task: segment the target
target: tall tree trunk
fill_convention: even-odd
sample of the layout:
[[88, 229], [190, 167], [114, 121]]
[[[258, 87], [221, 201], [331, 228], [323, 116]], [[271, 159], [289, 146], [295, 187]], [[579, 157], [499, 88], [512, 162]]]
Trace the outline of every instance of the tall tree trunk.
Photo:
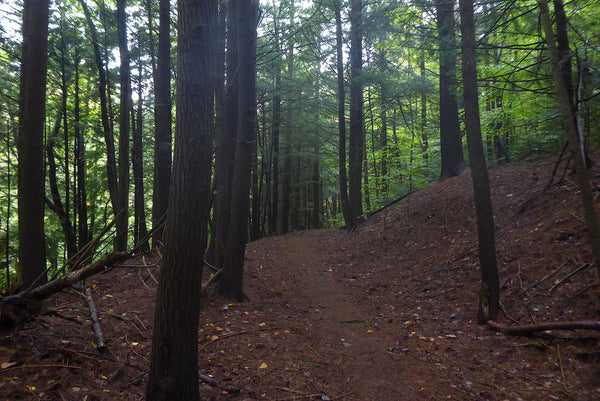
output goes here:
[[312, 165], [312, 204], [313, 202], [311, 227], [314, 229], [318, 229], [322, 227], [321, 222], [321, 188], [320, 169], [320, 165], [318, 155], [318, 150], [315, 150], [315, 154], [314, 159]]
[[[420, 121], [421, 141], [421, 147], [423, 155], [423, 161], [428, 165], [429, 157], [428, 151], [429, 147], [429, 141], [426, 129], [427, 127], [427, 90], [425, 86], [422, 87], [420, 96], [421, 98], [421, 117]], [[419, 63], [420, 75], [422, 82], [425, 82], [425, 52], [426, 51], [422, 50], [420, 59]]]
[[363, 155], [365, 150], [364, 141], [363, 96], [363, 86], [361, 81], [362, 65], [362, 0], [350, 0], [350, 8], [351, 38], [350, 51], [351, 74], [350, 103], [350, 127], [349, 150], [349, 200], [350, 220], [351, 224], [347, 227], [352, 228], [357, 224], [361, 218], [363, 213], [362, 204], [362, 191], [361, 182]]
[[[159, 32], [157, 66], [154, 78], [155, 99], [154, 120], [155, 131], [154, 144], [154, 167], [152, 220], [154, 226], [166, 212], [168, 207], [172, 157], [172, 110], [170, 72], [170, 0], [159, 0]], [[163, 240], [163, 230], [155, 230], [152, 239], [153, 248], [160, 246]]]
[[[279, 205], [279, 171], [280, 141], [281, 117], [281, 67], [277, 58], [274, 61], [275, 86], [273, 96], [273, 109], [271, 138], [272, 156], [272, 187], [271, 214], [269, 220], [269, 233], [274, 233], [278, 232]], [[278, 15], [274, 19], [274, 32], [276, 49], [277, 53], [281, 51], [279, 37], [279, 24]]]
[[464, 87], [465, 122], [474, 193], [474, 199], [477, 221], [480, 266], [482, 279], [482, 283], [479, 301], [478, 322], [483, 325], [489, 320], [495, 319], [499, 311], [499, 282], [496, 255], [494, 221], [490, 190], [488, 173], [483, 146], [480, 123], [477, 80], [475, 29], [473, 7], [473, 0], [460, 0], [460, 10], [462, 41], [462, 71]]
[[19, 106], [19, 133], [17, 141], [18, 161], [18, 183], [19, 259], [24, 288], [39, 286], [47, 281], [45, 253], [44, 218], [44, 185], [43, 140], [45, 112], [49, 6], [49, 0], [23, 0], [23, 20], [22, 31], [23, 37], [21, 63]]
[[249, 197], [250, 193], [252, 161], [256, 138], [256, 33], [258, 6], [257, 0], [236, 0], [238, 68], [238, 116], [234, 173], [233, 175], [230, 218], [223, 269], [222, 279], [220, 283], [221, 292], [227, 297], [243, 301], [243, 273], [245, 249], [248, 238], [248, 221], [250, 201]]
[[336, 55], [337, 77], [338, 99], [338, 128], [339, 146], [338, 150], [340, 201], [344, 220], [347, 227], [351, 227], [353, 224], [350, 212], [348, 194], [348, 182], [346, 164], [347, 157], [346, 144], [347, 141], [346, 136], [345, 96], [344, 70], [343, 61], [343, 41], [341, 15], [341, 0], [333, 0], [336, 25]]
[[584, 156], [580, 149], [578, 134], [573, 113], [572, 103], [569, 97], [569, 93], [562, 73], [560, 56], [556, 44], [549, 13], [548, 5], [546, 0], [538, 0], [542, 25], [549, 54], [553, 78], [557, 93], [564, 125], [566, 130], [570, 148], [573, 158], [586, 221], [587, 223], [590, 241], [599, 276], [600, 276], [600, 227], [594, 202], [594, 198], [589, 178], [587, 172]]
[[[133, 138], [132, 151], [132, 163], [134, 182], [134, 243], [140, 246], [139, 242], [147, 236], [147, 232], [145, 208], [143, 158], [143, 106], [142, 68], [143, 68], [141, 60], [138, 64], [138, 99], [136, 125], [132, 125]], [[142, 251], [150, 250], [147, 243], [142, 244]], [[134, 121], [133, 116], [132, 112], [132, 121]]]
[[178, 60], [176, 134], [173, 173], [170, 195], [170, 204], [178, 206], [169, 208], [165, 233], [165, 244], [157, 295], [149, 379], [146, 395], [147, 401], [167, 401], [176, 400], [199, 401], [198, 380], [198, 327], [200, 307], [200, 294], [204, 255], [207, 239], [207, 226], [210, 204], [210, 181], [212, 158], [212, 138], [213, 106], [211, 64], [211, 33], [209, 27], [211, 18], [209, 2], [215, 0], [178, 0]]
[[223, 129], [217, 134], [216, 161], [215, 171], [217, 192], [214, 202], [215, 228], [211, 239], [215, 243], [212, 247], [212, 261], [215, 266], [222, 267], [225, 255], [225, 249], [230, 219], [232, 182], [233, 178], [235, 157], [235, 140], [237, 128], [238, 98], [238, 64], [237, 41], [237, 13], [235, 1], [229, 0], [228, 5], [227, 36], [227, 84], [224, 102], [224, 116]]
[[74, 106], [75, 142], [75, 152], [77, 171], [77, 202], [78, 224], [78, 248], [81, 249], [91, 240], [88, 225], [87, 192], [86, 191], [86, 169], [85, 142], [83, 132], [80, 125], [80, 98], [79, 75], [79, 70], [80, 56], [78, 50], [76, 50], [75, 65], [75, 83]]
[[109, 112], [109, 105], [107, 97], [107, 76], [102, 59], [99, 44], [97, 32], [85, 0], [79, 0], [85, 16], [94, 53], [94, 58], [98, 72], [99, 80], [98, 90], [99, 94], [101, 109], [101, 118], [105, 142], [107, 159], [106, 166], [108, 186], [112, 209], [115, 215], [118, 213], [117, 184], [117, 172], [113, 129], [110, 123]]
[[120, 214], [116, 222], [116, 232], [115, 247], [117, 251], [124, 251], [127, 249], [128, 231], [128, 226], [129, 172], [129, 155], [130, 125], [131, 95], [130, 60], [127, 37], [126, 22], [126, 11], [125, 9], [127, 0], [117, 0], [117, 26], [120, 57], [120, 101], [119, 124], [119, 162], [118, 201], [118, 212]]
[[[282, 175], [283, 183], [282, 181], [281, 224], [281, 233], [285, 233], [289, 232], [290, 228], [291, 199], [292, 195], [291, 191], [292, 185], [292, 142], [291, 138], [292, 134], [292, 124], [293, 114], [291, 102], [288, 102], [286, 115], [287, 125], [284, 147], [283, 151], [284, 155]], [[294, 43], [291, 37], [288, 40], [287, 69], [288, 79], [291, 81], [294, 75]], [[294, 26], [295, 9], [294, 0], [290, 0], [290, 26]]]
[[457, 90], [457, 60], [454, 9], [455, 0], [436, 0], [437, 19], [440, 59], [440, 76], [439, 80], [440, 92], [440, 129], [441, 167], [440, 180], [442, 180], [459, 175], [465, 168], [461, 135], [458, 115]]

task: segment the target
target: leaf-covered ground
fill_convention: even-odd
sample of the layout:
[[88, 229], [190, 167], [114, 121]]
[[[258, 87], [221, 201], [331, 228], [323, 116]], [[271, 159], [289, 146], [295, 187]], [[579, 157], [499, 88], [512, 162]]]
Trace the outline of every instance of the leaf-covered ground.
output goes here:
[[[600, 400], [600, 333], [587, 331], [545, 332], [532, 337], [503, 335], [475, 323], [479, 285], [475, 220], [469, 171], [459, 177], [427, 186], [377, 214], [354, 232], [335, 230], [304, 231], [254, 242], [248, 245], [244, 288], [249, 301], [232, 304], [210, 289], [204, 298], [199, 337], [200, 394], [202, 400]], [[0, 399], [57, 400], [140, 400], [144, 397], [151, 340], [158, 259], [146, 256], [86, 281], [92, 288], [109, 350], [103, 356], [97, 354], [86, 301], [76, 290], [65, 291], [46, 301], [43, 315], [23, 326], [19, 332], [0, 341]], [[556, 160], [552, 158], [520, 163], [490, 171], [496, 221], [497, 247], [504, 324], [600, 319], [600, 288], [590, 250], [576, 187], [571, 176], [539, 195], [548, 182]], [[598, 167], [590, 171], [598, 184]]]

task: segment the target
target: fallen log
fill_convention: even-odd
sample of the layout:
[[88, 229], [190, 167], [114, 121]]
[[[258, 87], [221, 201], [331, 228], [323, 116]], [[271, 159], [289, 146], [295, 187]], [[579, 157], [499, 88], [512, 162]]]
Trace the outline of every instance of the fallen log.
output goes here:
[[595, 330], [600, 331], [600, 321], [592, 321], [550, 322], [546, 322], [528, 325], [510, 326], [503, 325], [495, 321], [489, 320], [487, 323], [492, 329], [506, 334], [513, 335], [529, 334], [542, 331], [555, 330], [576, 330], [580, 329], [587, 330]]
[[10, 325], [17, 326], [26, 320], [31, 315], [36, 314], [40, 307], [40, 301], [65, 288], [82, 280], [109, 269], [114, 265], [128, 258], [129, 254], [125, 252], [113, 253], [85, 267], [67, 274], [49, 282], [30, 291], [26, 291], [13, 295], [0, 298], [0, 326]]

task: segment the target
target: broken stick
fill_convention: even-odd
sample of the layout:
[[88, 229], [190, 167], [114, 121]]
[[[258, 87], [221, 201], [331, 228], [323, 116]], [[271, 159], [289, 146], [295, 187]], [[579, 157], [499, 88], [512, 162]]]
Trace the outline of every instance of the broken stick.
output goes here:
[[103, 332], [99, 320], [97, 310], [95, 304], [93, 300], [91, 289], [90, 287], [86, 287], [85, 294], [86, 300], [87, 300], [90, 313], [90, 316], [92, 320], [92, 327], [94, 331], [96, 338], [96, 348], [99, 353], [104, 353], [107, 349], [105, 342]]

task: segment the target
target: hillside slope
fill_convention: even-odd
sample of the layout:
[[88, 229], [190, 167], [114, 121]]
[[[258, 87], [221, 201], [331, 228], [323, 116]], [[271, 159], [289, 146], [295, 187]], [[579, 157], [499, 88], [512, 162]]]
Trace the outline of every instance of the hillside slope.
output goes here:
[[[245, 291], [249, 301], [240, 304], [227, 302], [210, 289], [205, 296], [199, 335], [199, 365], [204, 381], [200, 389], [203, 400], [484, 400], [596, 400], [600, 398], [600, 334], [586, 331], [542, 333], [534, 338], [505, 336], [475, 323], [479, 279], [475, 225], [469, 171], [459, 177], [427, 186], [377, 214], [352, 233], [340, 230], [304, 231], [258, 241], [248, 245]], [[87, 281], [92, 287], [110, 352], [99, 358], [96, 354], [85, 300], [74, 291], [64, 292], [47, 301], [45, 310], [58, 312], [62, 317], [44, 315], [25, 325], [18, 334], [0, 341], [0, 392], [9, 399], [54, 400], [138, 400], [143, 398], [152, 331], [153, 305], [158, 269], [147, 256]], [[504, 325], [563, 320], [600, 320], [600, 294], [588, 244], [577, 191], [569, 177], [539, 194], [549, 181], [555, 159], [544, 159], [498, 168], [490, 172], [496, 223]]]

